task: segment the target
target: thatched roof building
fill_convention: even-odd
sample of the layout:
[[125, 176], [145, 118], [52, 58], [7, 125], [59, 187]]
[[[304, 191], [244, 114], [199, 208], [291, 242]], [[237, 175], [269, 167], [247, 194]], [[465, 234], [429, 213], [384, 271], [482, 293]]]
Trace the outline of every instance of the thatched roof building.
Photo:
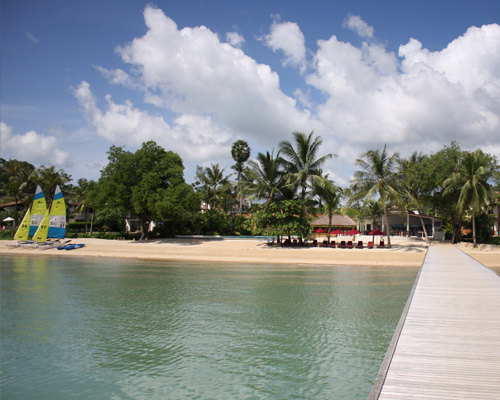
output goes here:
[[[356, 222], [350, 217], [346, 215], [334, 214], [332, 218], [331, 228], [348, 229], [352, 228], [356, 228]], [[324, 228], [328, 228], [329, 223], [329, 219], [328, 215], [324, 215], [319, 218], [315, 220], [311, 223], [312, 227], [315, 228], [321, 227]]]

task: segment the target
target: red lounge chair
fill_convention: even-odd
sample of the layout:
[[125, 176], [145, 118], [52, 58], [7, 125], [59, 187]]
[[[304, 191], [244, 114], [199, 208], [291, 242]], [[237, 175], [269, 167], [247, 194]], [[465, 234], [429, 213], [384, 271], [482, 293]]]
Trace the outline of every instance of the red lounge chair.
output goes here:
[[321, 243], [320, 247], [327, 247], [328, 245], [327, 240], [323, 240], [322, 245]]
[[348, 241], [347, 244], [347, 248], [352, 249], [353, 248], [353, 244], [352, 241]]
[[339, 248], [346, 248], [346, 244], [345, 241], [341, 241], [340, 246], [339, 244]]
[[369, 249], [373, 249], [373, 242], [371, 241], [369, 241], [367, 247]]
[[383, 240], [381, 240], [379, 245], [376, 247], [381, 248], [385, 248], [385, 245]]
[[310, 245], [310, 247], [317, 247], [318, 245], [318, 243], [316, 239], [314, 239]]
[[331, 241], [329, 247], [334, 248], [336, 247], [336, 242], [335, 241]]
[[358, 241], [358, 245], [357, 243], [356, 248], [358, 248], [362, 249], [364, 247], [363, 245], [363, 241]]

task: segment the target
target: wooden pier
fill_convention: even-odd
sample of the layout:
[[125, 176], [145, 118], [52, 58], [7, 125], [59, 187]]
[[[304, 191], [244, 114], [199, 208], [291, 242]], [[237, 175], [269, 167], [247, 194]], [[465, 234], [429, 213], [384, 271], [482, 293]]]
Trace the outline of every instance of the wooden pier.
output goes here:
[[500, 399], [500, 277], [490, 270], [452, 245], [432, 245], [429, 249], [386, 356], [368, 399], [468, 399]]

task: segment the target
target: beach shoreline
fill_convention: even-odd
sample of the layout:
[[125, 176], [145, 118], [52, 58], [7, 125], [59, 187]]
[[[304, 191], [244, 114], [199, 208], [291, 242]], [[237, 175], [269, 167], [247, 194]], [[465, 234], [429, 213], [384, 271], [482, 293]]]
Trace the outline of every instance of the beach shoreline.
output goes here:
[[[191, 238], [150, 240], [146, 241], [91, 239], [75, 239], [74, 242], [84, 243], [85, 247], [71, 251], [53, 249], [45, 250], [8, 247], [6, 243], [16, 243], [13, 241], [0, 241], [0, 255], [14, 255], [21, 254], [41, 256], [49, 256], [113, 258], [125, 258], [143, 260], [197, 262], [251, 263], [270, 264], [329, 265], [364, 266], [420, 267], [425, 257], [427, 245], [424, 241], [411, 241], [405, 238], [391, 237], [392, 248], [356, 249], [286, 247], [268, 246], [266, 240], [246, 239], [219, 239]], [[462, 246], [458, 247], [488, 267], [500, 268], [500, 253], [496, 248], [488, 249], [472, 249]], [[371, 238], [359, 238], [366, 244]]]

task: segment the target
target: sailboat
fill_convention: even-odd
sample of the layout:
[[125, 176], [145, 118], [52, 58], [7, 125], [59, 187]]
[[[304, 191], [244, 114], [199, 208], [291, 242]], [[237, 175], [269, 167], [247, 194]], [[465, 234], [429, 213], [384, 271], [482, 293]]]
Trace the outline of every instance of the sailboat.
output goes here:
[[66, 223], [66, 210], [64, 198], [61, 190], [59, 186], [57, 186], [55, 192], [50, 208], [50, 210], [47, 210], [33, 238], [36, 243], [35, 247], [38, 247], [44, 249], [53, 248], [61, 245], [60, 244], [59, 240], [55, 241], [49, 241], [46, 239], [51, 238], [62, 239], [65, 237]]
[[12, 245], [16, 247], [30, 244], [33, 241], [27, 240], [34, 235], [47, 210], [45, 198], [39, 185], [37, 185], [33, 202], [31, 206], [27, 211], [14, 237], [18, 242]]

